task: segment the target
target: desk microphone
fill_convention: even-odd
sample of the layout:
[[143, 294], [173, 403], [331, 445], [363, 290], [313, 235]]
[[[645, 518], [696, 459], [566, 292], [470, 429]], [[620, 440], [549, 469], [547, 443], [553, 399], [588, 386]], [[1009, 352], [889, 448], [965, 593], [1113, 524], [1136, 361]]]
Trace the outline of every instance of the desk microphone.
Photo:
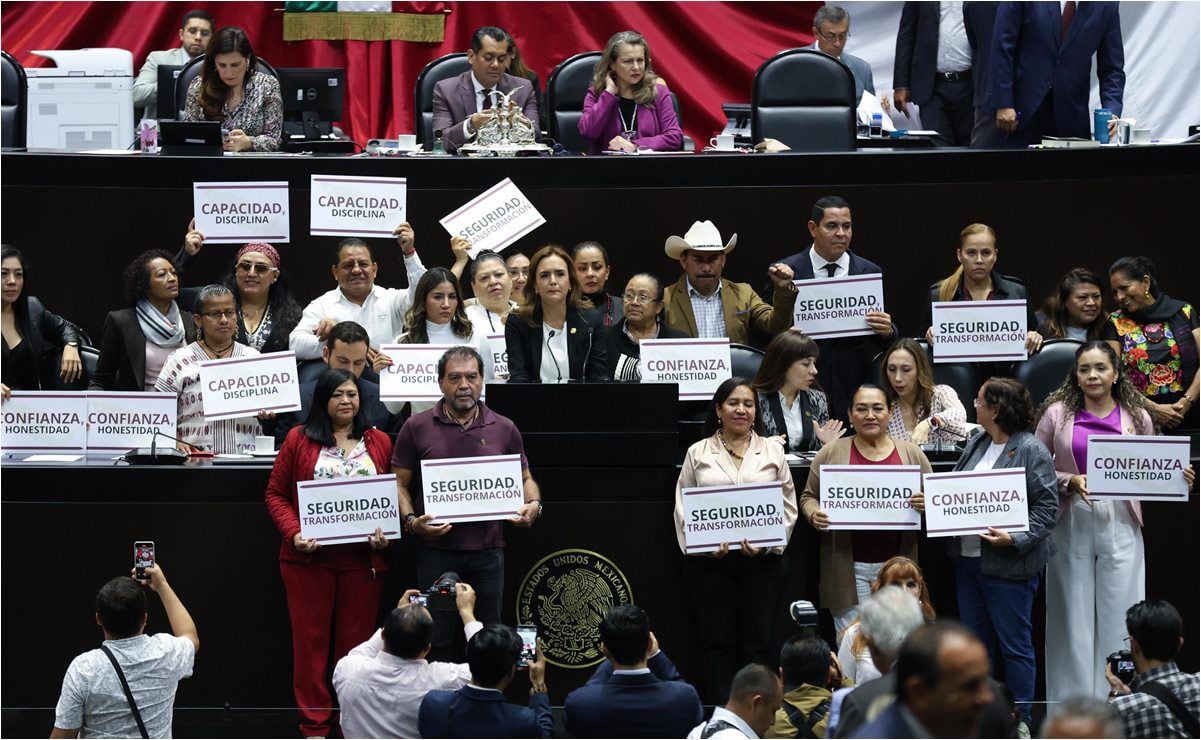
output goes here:
[[550, 340], [555, 336], [556, 330], [552, 329], [549, 332], [546, 343], [547, 349], [555, 365], [558, 377], [558, 382], [562, 383], [562, 376], [561, 367], [557, 361], [550, 344]]
[[138, 465], [182, 465], [189, 459], [187, 454], [173, 447], [158, 452], [156, 445], [157, 437], [161, 436], [177, 442], [183, 442], [180, 440], [155, 429], [149, 448], [136, 448], [131, 450], [124, 455], [124, 459], [131, 464]]

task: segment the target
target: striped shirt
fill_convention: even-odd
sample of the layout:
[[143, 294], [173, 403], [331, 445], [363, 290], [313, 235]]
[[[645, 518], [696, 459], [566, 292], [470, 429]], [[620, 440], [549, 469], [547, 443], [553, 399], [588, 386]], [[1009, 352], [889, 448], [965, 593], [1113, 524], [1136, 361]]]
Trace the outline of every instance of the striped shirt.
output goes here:
[[696, 322], [699, 338], [724, 338], [728, 336], [724, 315], [720, 280], [717, 288], [712, 295], [706, 297], [701, 294], [690, 284], [687, 280], [688, 294]]

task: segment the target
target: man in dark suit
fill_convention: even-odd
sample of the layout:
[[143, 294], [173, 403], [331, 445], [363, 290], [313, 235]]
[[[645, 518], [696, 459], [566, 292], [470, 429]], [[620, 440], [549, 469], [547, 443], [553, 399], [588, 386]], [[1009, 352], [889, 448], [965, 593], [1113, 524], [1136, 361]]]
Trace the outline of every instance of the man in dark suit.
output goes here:
[[895, 46], [893, 103], [897, 110], [909, 117], [908, 102], [920, 105], [923, 128], [937, 130], [950, 145], [968, 146], [973, 124], [973, 51], [965, 30], [965, 11], [962, 2], [904, 2]]
[[989, 662], [983, 644], [969, 631], [960, 625], [945, 621], [920, 627], [909, 636], [902, 647], [895, 668], [897, 699], [874, 720], [863, 726], [851, 737], [876, 738], [967, 738], [979, 736], [980, 718], [993, 699], [993, 692], [989, 682]]
[[539, 130], [539, 113], [531, 81], [507, 74], [505, 70], [512, 55], [512, 38], [505, 30], [485, 25], [473, 33], [468, 59], [472, 69], [458, 76], [438, 82], [433, 89], [433, 130], [441, 131], [448, 153], [474, 140], [479, 128], [494, 116], [494, 102], [499, 101], [497, 93], [511, 95], [511, 101], [532, 124], [535, 132]]
[[703, 720], [703, 709], [696, 689], [683, 680], [670, 660], [659, 649], [645, 612], [636, 606], [627, 604], [612, 608], [600, 625], [601, 649], [606, 658], [586, 684], [568, 695], [564, 707], [564, 723], [569, 733], [578, 738], [630, 738], [685, 737], [691, 729]]
[[1000, 3], [993, 0], [973, 0], [963, 3], [964, 28], [971, 47], [973, 63], [972, 67], [974, 120], [970, 142], [971, 148], [996, 148], [999, 136], [995, 119], [995, 107], [992, 103], [992, 40], [996, 14]]
[[517, 663], [522, 650], [522, 640], [512, 628], [503, 624], [490, 624], [473, 635], [467, 645], [467, 660], [472, 676], [471, 683], [454, 692], [438, 690], [427, 693], [421, 703], [417, 720], [421, 738], [548, 738], [552, 736], [554, 723], [545, 680], [546, 661], [540, 649], [536, 650], [535, 659], [529, 663], [530, 697], [528, 708], [506, 703], [503, 692], [517, 672]]
[[1096, 53], [1101, 106], [1121, 116], [1125, 78], [1123, 42], [1117, 2], [1079, 2], [1068, 0], [1061, 9], [1061, 2], [1003, 2], [997, 12], [993, 38], [993, 104], [996, 108], [996, 125], [1006, 136], [1003, 143], [1013, 146], [1037, 145], [1045, 135], [1088, 138], [1090, 134], [1089, 81], [1092, 58]]
[[[353, 321], [345, 321], [334, 325], [327, 336], [322, 352], [322, 359], [327, 367], [348, 370], [358, 378], [360, 390], [360, 405], [366, 409], [368, 418], [372, 425], [384, 432], [395, 433], [394, 418], [380, 400], [379, 384], [362, 378], [362, 374], [367, 366], [368, 334], [362, 326]], [[299, 392], [302, 408], [297, 412], [277, 415], [274, 437], [281, 444], [293, 426], [304, 424], [307, 420], [317, 382], [314, 378], [299, 385]]]
[[[773, 265], [773, 269], [782, 264], [788, 267], [795, 279], [832, 278], [883, 272], [879, 266], [849, 251], [852, 235], [851, 209], [848, 202], [836, 195], [820, 198], [813, 206], [808, 228], [813, 240], [812, 246]], [[870, 311], [865, 315], [873, 335], [817, 340], [820, 351], [818, 359], [818, 381], [828, 397], [831, 417], [848, 422], [848, 410], [855, 388], [868, 381], [873, 358], [899, 336], [889, 314], [883, 311]]]

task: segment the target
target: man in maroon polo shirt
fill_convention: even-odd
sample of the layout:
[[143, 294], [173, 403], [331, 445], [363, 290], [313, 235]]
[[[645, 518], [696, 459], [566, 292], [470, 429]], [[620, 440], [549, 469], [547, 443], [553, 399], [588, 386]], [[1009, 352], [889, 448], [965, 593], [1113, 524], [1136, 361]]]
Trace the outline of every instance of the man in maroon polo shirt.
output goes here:
[[[396, 475], [400, 510], [406, 532], [420, 539], [415, 551], [418, 582], [423, 588], [433, 584], [441, 574], [452, 570], [476, 589], [476, 615], [483, 624], [501, 623], [504, 569], [503, 523], [498, 521], [432, 525], [430, 514], [416, 514], [413, 500], [421, 498], [420, 466], [421, 460], [520, 454], [525, 504], [511, 521], [515, 526], [528, 527], [540, 516], [542, 507], [539, 488], [529, 472], [521, 435], [512, 421], [491, 411], [480, 401], [483, 385], [483, 358], [472, 348], [463, 346], [450, 349], [438, 361], [438, 377], [444, 399], [433, 408], [409, 418], [398, 434], [391, 466]], [[433, 612], [435, 627], [432, 656], [448, 659], [454, 634], [451, 613]]]

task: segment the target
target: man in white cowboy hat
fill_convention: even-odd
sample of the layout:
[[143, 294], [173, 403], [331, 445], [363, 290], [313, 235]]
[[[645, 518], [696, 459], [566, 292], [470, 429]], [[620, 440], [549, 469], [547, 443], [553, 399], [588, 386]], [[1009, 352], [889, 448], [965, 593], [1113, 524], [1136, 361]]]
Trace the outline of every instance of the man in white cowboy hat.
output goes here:
[[[683, 237], [671, 236], [665, 241], [665, 250], [668, 256], [679, 261], [685, 273], [677, 282], [664, 290], [664, 323], [693, 337], [727, 337], [734, 343], [762, 345], [764, 339], [787, 329], [792, 323], [792, 311], [796, 294], [791, 267], [780, 264], [772, 265], [768, 272], [775, 289], [773, 305], [764, 302], [748, 284], [731, 282], [721, 277], [727, 255], [734, 247], [738, 238], [735, 233], [725, 245], [717, 228], [711, 221], [695, 221]], [[755, 337], [752, 330], [761, 336]]]

